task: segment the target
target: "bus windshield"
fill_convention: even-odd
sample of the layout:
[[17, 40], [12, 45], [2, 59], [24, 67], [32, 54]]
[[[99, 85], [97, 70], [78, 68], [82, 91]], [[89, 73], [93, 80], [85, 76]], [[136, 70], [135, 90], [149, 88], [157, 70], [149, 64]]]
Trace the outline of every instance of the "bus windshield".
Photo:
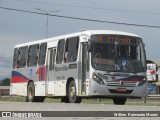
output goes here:
[[92, 59], [92, 67], [95, 69], [100, 70], [104, 70], [108, 72], [125, 72], [130, 73], [145, 72], [146, 68], [145, 61], [145, 53], [142, 41], [140, 38], [127, 36], [117, 35], [92, 35], [91, 38], [91, 43], [92, 49], [91, 53]]

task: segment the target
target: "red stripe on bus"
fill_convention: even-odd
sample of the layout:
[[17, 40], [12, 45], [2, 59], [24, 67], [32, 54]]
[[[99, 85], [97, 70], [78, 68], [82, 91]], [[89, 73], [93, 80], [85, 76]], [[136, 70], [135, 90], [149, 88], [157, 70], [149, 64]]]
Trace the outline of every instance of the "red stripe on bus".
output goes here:
[[18, 83], [23, 82], [27, 82], [29, 81], [21, 77], [17, 76], [12, 76], [11, 83]]

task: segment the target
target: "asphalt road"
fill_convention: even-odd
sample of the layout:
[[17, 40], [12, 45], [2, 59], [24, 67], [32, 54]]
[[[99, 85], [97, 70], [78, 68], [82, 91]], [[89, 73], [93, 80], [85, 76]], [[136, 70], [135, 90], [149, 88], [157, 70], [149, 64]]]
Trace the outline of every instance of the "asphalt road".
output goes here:
[[[32, 116], [43, 117], [41, 118], [22, 118], [24, 119], [28, 119], [39, 120], [43, 119], [48, 120], [52, 119], [53, 120], [84, 120], [82, 119], [89, 120], [138, 120], [159, 120], [160, 118], [160, 107], [158, 106], [143, 106], [123, 105], [118, 105], [98, 104], [76, 104], [56, 103], [36, 103], [18, 102], [0, 102], [0, 106], [1, 116], [3, 111], [3, 117], [1, 117], [0, 118], [0, 120], [6, 119], [4, 120], [13, 119], [11, 120], [23, 119], [20, 117]], [[4, 116], [8, 113], [5, 113], [6, 111], [12, 114], [12, 118], [5, 118]], [[133, 117], [128, 117], [129, 115]], [[135, 117], [137, 116], [142, 116], [140, 117]], [[55, 117], [51, 117], [52, 116], [57, 116]], [[45, 117], [48, 115], [49, 117]], [[46, 112], [49, 111], [51, 112]], [[77, 112], [80, 111], [82, 112]]]

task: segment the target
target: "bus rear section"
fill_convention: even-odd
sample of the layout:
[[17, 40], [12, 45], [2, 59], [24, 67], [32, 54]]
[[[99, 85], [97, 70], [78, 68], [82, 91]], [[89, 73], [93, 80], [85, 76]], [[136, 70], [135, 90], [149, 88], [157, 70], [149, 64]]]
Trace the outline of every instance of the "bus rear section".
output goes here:
[[21, 45], [16, 45], [14, 49], [13, 61], [12, 66], [11, 81], [10, 94], [13, 95], [24, 96], [26, 97], [26, 101], [28, 102], [32, 101], [33, 102], [43, 102], [45, 98], [45, 89], [46, 71], [46, 67], [45, 63], [47, 46], [47, 42], [42, 42], [38, 41], [38, 42], [19, 44]]

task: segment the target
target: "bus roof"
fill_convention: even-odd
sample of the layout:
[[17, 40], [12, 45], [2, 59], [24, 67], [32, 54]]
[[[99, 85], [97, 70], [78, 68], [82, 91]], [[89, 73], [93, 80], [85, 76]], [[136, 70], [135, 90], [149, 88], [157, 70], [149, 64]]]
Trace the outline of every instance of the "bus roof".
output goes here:
[[15, 45], [15, 48], [25, 46], [36, 44], [44, 43], [45, 42], [49, 42], [55, 40], [65, 39], [65, 38], [77, 36], [82, 35], [87, 35], [89, 36], [95, 34], [108, 34], [113, 35], [111, 34], [115, 35], [113, 34], [119, 35], [123, 35], [132, 36], [139, 37], [138, 35], [126, 32], [111, 30], [83, 30], [83, 31], [75, 33], [63, 35], [55, 37], [44, 39], [31, 42], [24, 43]]

